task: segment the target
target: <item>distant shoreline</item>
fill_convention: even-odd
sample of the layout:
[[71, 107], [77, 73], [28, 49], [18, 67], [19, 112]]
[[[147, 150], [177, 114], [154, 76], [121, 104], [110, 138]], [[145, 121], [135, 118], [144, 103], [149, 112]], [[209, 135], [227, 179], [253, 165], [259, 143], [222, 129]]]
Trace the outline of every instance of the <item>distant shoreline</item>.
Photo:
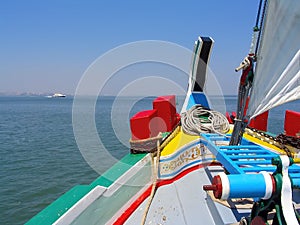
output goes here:
[[[7, 96], [8, 97], [43, 97], [52, 96], [55, 94], [53, 93], [19, 93], [21, 94], [13, 93], [1, 93], [0, 91], [0, 96], [3, 97]], [[140, 96], [130, 95], [126, 96], [122, 95], [123, 96], [109, 95], [102, 95], [98, 96], [88, 95], [83, 95], [79, 97], [145, 97], [143, 98], [152, 97], [156, 97], [154, 96]], [[236, 95], [224, 95], [224, 97], [230, 97], [235, 98], [238, 96]], [[68, 97], [74, 97], [74, 94], [64, 94]], [[185, 97], [185, 95], [174, 95], [177, 97]], [[217, 95], [215, 96], [209, 96], [212, 97], [220, 97]]]

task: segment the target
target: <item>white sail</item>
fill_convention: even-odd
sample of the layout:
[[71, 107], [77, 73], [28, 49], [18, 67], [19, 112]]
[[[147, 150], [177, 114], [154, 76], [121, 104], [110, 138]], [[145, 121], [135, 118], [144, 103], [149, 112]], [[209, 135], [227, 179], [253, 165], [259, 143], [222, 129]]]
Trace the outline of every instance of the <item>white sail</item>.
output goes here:
[[300, 1], [296, 0], [268, 0], [263, 29], [257, 57], [257, 61], [251, 96], [248, 111], [248, 115], [252, 118], [268, 110], [284, 103], [298, 99], [300, 99]]

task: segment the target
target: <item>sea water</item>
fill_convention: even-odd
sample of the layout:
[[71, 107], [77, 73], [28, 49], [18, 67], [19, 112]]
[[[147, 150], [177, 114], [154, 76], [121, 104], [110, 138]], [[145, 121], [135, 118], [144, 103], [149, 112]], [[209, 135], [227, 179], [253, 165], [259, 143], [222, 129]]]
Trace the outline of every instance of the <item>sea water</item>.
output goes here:
[[[23, 224], [72, 187], [79, 184], [89, 184], [100, 175], [88, 165], [77, 145], [72, 126], [72, 108], [73, 98], [17, 97], [6, 97], [0, 97], [0, 224]], [[129, 117], [140, 110], [151, 109], [153, 97], [140, 99], [136, 98], [124, 97], [118, 104], [117, 110], [113, 111], [115, 97], [103, 97], [97, 101], [95, 113], [95, 120], [100, 138], [104, 146], [117, 161], [130, 151], [126, 142], [126, 137], [130, 137], [129, 128]], [[296, 101], [272, 110], [269, 115], [269, 131], [277, 134], [283, 132], [283, 121], [285, 109], [300, 111], [300, 102]], [[235, 111], [237, 98], [233, 96], [226, 96], [226, 102], [227, 112]], [[99, 162], [99, 166], [108, 167], [104, 159]], [[178, 99], [177, 109], [181, 107], [182, 99]], [[120, 123], [115, 117], [124, 118]], [[125, 135], [121, 139], [116, 133]], [[113, 126], [111, 120], [116, 121]]]

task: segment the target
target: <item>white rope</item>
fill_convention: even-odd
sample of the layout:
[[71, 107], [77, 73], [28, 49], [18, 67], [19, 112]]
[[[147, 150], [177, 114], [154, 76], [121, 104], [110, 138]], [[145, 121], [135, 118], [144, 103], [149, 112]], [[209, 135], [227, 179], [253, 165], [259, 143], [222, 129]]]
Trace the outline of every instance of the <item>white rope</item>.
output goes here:
[[284, 155], [280, 156], [282, 163], [282, 179], [281, 198], [281, 205], [283, 214], [286, 224], [291, 225], [299, 225], [298, 221], [295, 214], [292, 199], [292, 192], [291, 181], [289, 177], [288, 170], [288, 168], [290, 164], [290, 160], [288, 156]]
[[153, 170], [152, 169], [153, 176], [153, 180], [152, 184], [151, 193], [149, 197], [149, 199], [144, 212], [142, 216], [141, 225], [144, 225], [146, 221], [147, 217], [150, 207], [155, 195], [157, 188], [158, 176], [158, 172], [159, 168], [160, 158], [161, 148], [159, 140], [157, 142], [157, 148], [156, 161], [154, 162], [154, 153], [151, 154]]
[[224, 134], [228, 132], [229, 130], [229, 123], [227, 119], [224, 115], [219, 112], [211, 110], [206, 109], [200, 105], [196, 105], [181, 115], [181, 123], [183, 131], [187, 134], [192, 135], [198, 135], [201, 133], [215, 133]]

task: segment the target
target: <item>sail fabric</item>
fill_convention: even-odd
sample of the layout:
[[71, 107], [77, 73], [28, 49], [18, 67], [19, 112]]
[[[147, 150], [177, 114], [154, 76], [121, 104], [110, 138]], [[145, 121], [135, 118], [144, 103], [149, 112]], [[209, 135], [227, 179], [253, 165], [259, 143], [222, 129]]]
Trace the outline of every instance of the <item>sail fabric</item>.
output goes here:
[[268, 0], [262, 34], [258, 52], [255, 73], [248, 111], [248, 116], [252, 118], [272, 108], [290, 101], [300, 99], [300, 15], [300, 1], [290, 0]]

